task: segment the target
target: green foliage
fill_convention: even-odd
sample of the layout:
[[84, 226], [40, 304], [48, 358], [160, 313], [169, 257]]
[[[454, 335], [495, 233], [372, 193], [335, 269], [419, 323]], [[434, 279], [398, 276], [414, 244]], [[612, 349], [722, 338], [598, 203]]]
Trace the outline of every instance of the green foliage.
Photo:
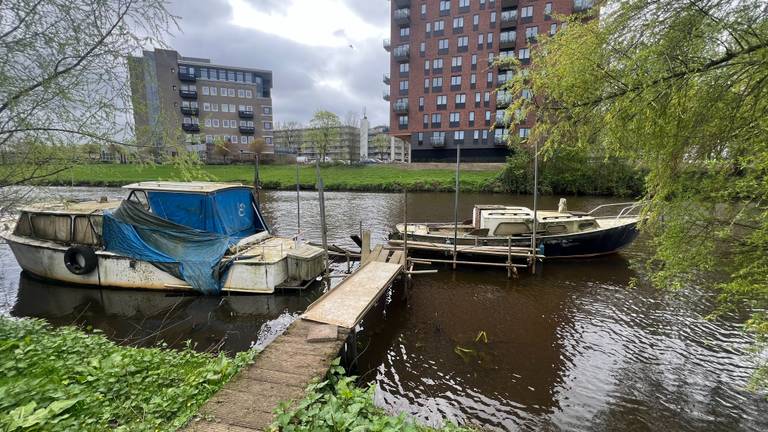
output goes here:
[[338, 142], [340, 138], [340, 128], [342, 125], [340, 120], [336, 114], [328, 111], [320, 110], [315, 113], [310, 123], [310, 129], [307, 133], [307, 141], [304, 143], [314, 149], [318, 160], [325, 161], [325, 158], [331, 145]]
[[[539, 165], [539, 192], [545, 194], [572, 195], [601, 195], [638, 197], [643, 193], [644, 171], [634, 167], [622, 159], [616, 158], [599, 159], [580, 152], [564, 151], [541, 159]], [[499, 181], [507, 192], [533, 194], [534, 173], [533, 168], [534, 163], [533, 152], [525, 148], [521, 148], [508, 158], [506, 166], [499, 176]]]
[[[605, 7], [597, 21], [571, 17], [567, 27], [552, 38], [544, 38], [534, 51], [532, 66], [509, 81], [506, 89], [514, 94], [530, 88], [536, 97], [511, 104], [510, 113], [536, 113], [538, 121], [527, 142], [541, 144], [550, 155], [570, 150], [637, 162], [648, 170], [645, 194], [645, 230], [653, 234], [656, 250], [653, 281], [659, 286], [675, 288], [701, 282], [701, 273], [714, 272], [727, 276], [717, 287], [721, 292], [722, 310], [738, 309], [753, 313], [748, 323], [764, 343], [768, 334], [768, 148], [768, 22], [764, 0], [668, 0], [660, 2], [648, 0], [628, 0]], [[757, 383], [765, 385], [768, 371], [757, 374]]]
[[86, 334], [73, 327], [53, 329], [42, 320], [30, 319], [17, 320], [0, 317], [0, 431], [59, 430], [96, 431], [172, 431], [185, 424], [198, 408], [241, 368], [252, 360], [254, 352], [242, 353], [231, 359], [221, 354], [217, 357], [198, 353], [191, 350], [175, 351], [159, 348], [152, 349], [120, 347], [98, 334]]
[[[374, 405], [373, 398], [375, 388], [373, 384], [364, 389], [355, 386], [355, 377], [344, 376], [344, 369], [339, 366], [339, 359], [335, 359], [326, 381], [310, 385], [305, 398], [293, 407], [288, 403], [282, 404], [276, 411], [276, 421], [271, 427], [272, 431], [290, 432], [295, 431], [348, 431], [373, 432], [377, 431], [398, 432], [408, 432], [431, 431], [435, 429], [420, 426], [400, 415], [396, 417], [387, 415], [384, 411]], [[441, 431], [468, 431], [448, 423]]]

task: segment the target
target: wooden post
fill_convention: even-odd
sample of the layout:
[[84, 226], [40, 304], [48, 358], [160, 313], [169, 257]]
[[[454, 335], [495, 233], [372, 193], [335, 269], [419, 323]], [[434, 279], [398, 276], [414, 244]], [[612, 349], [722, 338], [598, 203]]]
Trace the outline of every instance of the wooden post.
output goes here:
[[454, 219], [454, 229], [453, 252], [453, 269], [456, 270], [457, 250], [458, 222], [458, 207], [459, 203], [460, 183], [460, 144], [457, 144], [456, 153], [456, 162], [455, 185]]
[[319, 195], [320, 217], [322, 246], [325, 254], [325, 274], [328, 275], [329, 265], [329, 259], [327, 239], [327, 231], [324, 196], [324, 186], [320, 171], [319, 159], [316, 164], [316, 169], [317, 183]]
[[369, 230], [362, 231], [361, 259], [361, 265], [365, 264], [368, 260], [370, 256], [371, 248], [370, 250], [371, 238], [371, 234]]
[[507, 263], [508, 265], [507, 270], [508, 278], [512, 278], [512, 256], [511, 241], [511, 237], [508, 237], [508, 254]]
[[300, 219], [301, 215], [300, 196], [300, 173], [299, 158], [299, 154], [297, 150], [296, 165], [296, 185], [297, 207], [297, 232], [300, 236], [301, 230], [301, 223]]
[[536, 275], [536, 252], [537, 246], [536, 242], [538, 225], [537, 215], [538, 207], [538, 139], [534, 143], [534, 189], [533, 217], [531, 247], [532, 250], [531, 273]]

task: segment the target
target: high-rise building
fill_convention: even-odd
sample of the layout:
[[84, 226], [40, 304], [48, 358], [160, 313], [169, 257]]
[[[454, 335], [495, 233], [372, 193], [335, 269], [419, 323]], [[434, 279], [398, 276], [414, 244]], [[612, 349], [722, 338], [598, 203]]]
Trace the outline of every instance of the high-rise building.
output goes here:
[[255, 139], [263, 138], [266, 144], [263, 153], [272, 154], [273, 120], [271, 95], [272, 83], [272, 71], [212, 64], [209, 59], [184, 57], [174, 50], [155, 49], [154, 51], [144, 51], [142, 57], [129, 57], [128, 62], [136, 133], [139, 144], [152, 148], [156, 156], [172, 155], [181, 148], [198, 153], [201, 159], [212, 161], [228, 161], [251, 160], [254, 156], [251, 145]]
[[[275, 153], [282, 155], [296, 155], [309, 161], [313, 161], [321, 157], [321, 150], [313, 134], [317, 130], [310, 127], [293, 129], [279, 129], [274, 131], [274, 145]], [[361, 135], [360, 128], [355, 126], [338, 126], [334, 132], [334, 137], [324, 150], [326, 162], [356, 162], [360, 161], [361, 141]]]
[[390, 102], [390, 133], [410, 144], [412, 161], [440, 161], [455, 160], [456, 146], [460, 144], [463, 161], [503, 161], [507, 154], [507, 134], [514, 133], [522, 137], [527, 136], [534, 120], [534, 115], [513, 130], [509, 130], [504, 120], [504, 109], [512, 102], [512, 96], [494, 91], [515, 73], [510, 67], [497, 68], [494, 61], [500, 57], [515, 56], [524, 66], [530, 63], [530, 51], [538, 36], [545, 33], [554, 35], [562, 25], [555, 17], [590, 8], [594, 0], [391, 0], [391, 38], [384, 41], [384, 48], [390, 52], [390, 72], [384, 75], [384, 83], [388, 85], [383, 98]]

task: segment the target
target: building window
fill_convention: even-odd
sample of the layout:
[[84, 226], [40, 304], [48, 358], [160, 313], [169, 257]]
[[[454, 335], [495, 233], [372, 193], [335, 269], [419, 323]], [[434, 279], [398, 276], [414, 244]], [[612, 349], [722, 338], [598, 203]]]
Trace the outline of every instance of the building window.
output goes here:
[[535, 41], [538, 34], [538, 26], [534, 26], [526, 28], [526, 33], [525, 33], [527, 41]]
[[427, 7], [425, 3], [422, 3], [421, 6], [421, 14], [422, 16], [426, 15]]
[[476, 105], [479, 105], [481, 101], [481, 94], [480, 92], [476, 92], [475, 95], [475, 101]]
[[211, 108], [210, 103], [204, 102], [203, 105], [203, 111], [207, 111], [206, 112], [210, 111]]
[[253, 94], [252, 90], [245, 90], [245, 97], [248, 98], [253, 98]]
[[220, 124], [219, 119], [212, 119], [212, 127], [217, 128], [221, 125]]
[[218, 112], [219, 110], [219, 104], [212, 103], [211, 106], [211, 111], [214, 112]]
[[224, 112], [229, 112], [229, 105], [227, 104], [222, 104], [221, 107], [221, 111]]
[[424, 128], [428, 128], [429, 126], [429, 116], [428, 114], [424, 114], [423, 117], [423, 126]]
[[425, 91], [428, 91], [430, 85], [430, 80], [429, 78], [425, 78], [424, 83], [424, 87]]
[[245, 91], [242, 89], [238, 89], [237, 92], [237, 96], [240, 98], [244, 98], [245, 96]]
[[409, 87], [409, 81], [407, 80], [401, 80], [399, 84], [399, 89], [402, 91], [407, 91]]
[[557, 25], [556, 23], [552, 23], [550, 26], [549, 34], [551, 35], [555, 35], [557, 31]]
[[434, 77], [432, 80], [432, 84], [433, 90], [438, 90], [438, 91], [442, 89], [443, 81], [442, 77]]
[[496, 11], [492, 11], [490, 15], [490, 21], [491, 25], [494, 25], [496, 23], [497, 15]]
[[532, 93], [530, 89], [523, 89], [521, 92], [521, 97], [527, 100], [531, 100], [532, 98]]
[[518, 53], [518, 58], [522, 60], [525, 59], [529, 59], [530, 57], [530, 53], [529, 48], [521, 48]]
[[471, 62], [472, 66], [476, 66], [477, 64], [477, 55], [475, 54], [473, 54], [471, 58]]
[[449, 118], [449, 123], [450, 127], [458, 127], [460, 123], [461, 119], [461, 116], [459, 112], [451, 112]]
[[272, 115], [272, 107], [270, 106], [264, 106], [262, 109], [263, 114], [266, 115]]
[[455, 131], [454, 134], [454, 141], [459, 143], [463, 143], [464, 139], [464, 131]]
[[441, 35], [444, 30], [445, 24], [444, 20], [439, 20], [434, 22], [434, 32], [439, 35], [440, 33]]
[[272, 126], [272, 122], [263, 122], [263, 129], [266, 130], [272, 130], [273, 124]]
[[470, 0], [459, 0], [459, 8], [469, 8], [470, 6]]
[[486, 103], [490, 102], [490, 92], [486, 91], [484, 94], [484, 102]]
[[521, 18], [529, 18], [533, 16], [533, 6], [526, 6], [521, 9]]
[[477, 27], [479, 24], [479, 15], [477, 14], [476, 13], [473, 17], [473, 26]]
[[431, 22], [427, 22], [426, 24], [425, 31], [426, 36], [428, 37], [431, 32]]
[[410, 34], [410, 27], [401, 27], [400, 30], [400, 37], [408, 37]]
[[423, 110], [424, 106], [424, 98], [422, 95], [420, 98], [419, 96], [418, 102], [419, 110]]
[[462, 17], [457, 17], [453, 19], [453, 29], [456, 30], [463, 30], [464, 22], [464, 18]]
[[441, 125], [441, 121], [442, 117], [441, 114], [437, 113], [436, 114], [432, 114], [432, 127], [440, 127]]
[[[478, 35], [478, 45], [480, 46], [484, 44], [484, 35], [485, 34], [481, 33], [479, 34]], [[482, 48], [481, 46], [480, 48]]]
[[522, 138], [528, 138], [530, 133], [530, 129], [528, 128], [520, 128], [519, 131], [519, 137]]
[[438, 109], [443, 109], [447, 107], [447, 96], [443, 95], [438, 95], [436, 98], [436, 105]]
[[409, 63], [403, 63], [399, 65], [400, 73], [402, 74], [407, 74], [409, 71]]
[[218, 92], [218, 88], [216, 87], [210, 87], [210, 95], [213, 96], [217, 96]]
[[458, 38], [457, 42], [459, 50], [466, 50], [468, 46], [468, 36], [462, 36]]
[[469, 122], [473, 123], [475, 120], [475, 113], [474, 111], [470, 111], [468, 117]]
[[451, 63], [452, 68], [460, 70], [462, 65], [462, 57], [460, 56], [456, 57], [453, 57], [452, 60], [452, 65]]
[[451, 87], [452, 89], [456, 89], [460, 88], [461, 84], [461, 76], [452, 76], [451, 79]]
[[203, 86], [202, 89], [202, 94], [205, 95], [210, 95], [210, 90], [208, 86]]
[[477, 80], [476, 79], [476, 74], [474, 73], [473, 72], [470, 76], [470, 83], [471, 85], [475, 85]]
[[440, 39], [438, 42], [438, 51], [441, 53], [447, 53], [449, 48], [449, 40], [447, 39]]
[[439, 10], [441, 15], [448, 15], [450, 12], [450, 0], [441, 0], [439, 6]]
[[423, 143], [423, 134], [424, 133], [421, 132], [417, 133], [417, 143], [420, 145], [424, 144]]
[[212, 125], [212, 120], [208, 118], [206, 119], [205, 120], [205, 126], [207, 127], [211, 127]]
[[552, 10], [552, 4], [553, 3], [549, 2], [545, 4], [544, 11], [545, 18], [549, 18], [551, 16]]
[[487, 82], [488, 84], [492, 84], [493, 82], [493, 72], [488, 72], [487, 75]]
[[398, 116], [398, 120], [399, 126], [403, 127], [407, 127], [408, 125], [408, 116], [406, 115], [400, 115], [402, 116]]
[[222, 87], [220, 90], [222, 91], [220, 92], [221, 96], [222, 96], [226, 97], [228, 93], [227, 92], [227, 88]]
[[441, 72], [443, 67], [443, 58], [433, 59], [433, 71], [437, 73]]
[[421, 42], [420, 45], [420, 54], [424, 55], [426, 48], [426, 44], [425, 42]]
[[228, 119], [224, 119], [223, 121], [222, 119], [222, 127], [225, 128], [229, 128], [230, 126], [230, 121]]
[[462, 93], [455, 95], [455, 103], [457, 106], [462, 105], [464, 105], [466, 102], [466, 94]]
[[228, 96], [231, 97], [235, 97], [235, 90], [233, 88], [229, 88], [228, 91]]

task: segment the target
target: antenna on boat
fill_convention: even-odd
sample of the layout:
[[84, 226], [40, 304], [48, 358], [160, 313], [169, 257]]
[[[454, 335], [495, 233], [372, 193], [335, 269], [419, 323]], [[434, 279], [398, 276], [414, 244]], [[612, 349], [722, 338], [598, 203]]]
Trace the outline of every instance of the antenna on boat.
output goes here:
[[301, 223], [300, 219], [301, 215], [300, 194], [300, 172], [299, 157], [299, 153], [297, 149], [296, 158], [296, 185], [297, 207], [297, 236], [300, 237], [301, 235]]
[[531, 269], [532, 274], [536, 274], [536, 261], [537, 249], [536, 240], [538, 225], [537, 213], [538, 201], [538, 152], [539, 154], [538, 145], [538, 138], [534, 142], [534, 177], [533, 200], [534, 198], [533, 207], [533, 226], [531, 240], [531, 250], [532, 254]]
[[453, 269], [456, 270], [457, 252], [458, 222], [458, 209], [459, 203], [460, 181], [460, 145], [461, 144], [457, 143], [456, 154], [456, 162], [455, 185], [454, 215], [454, 228], [453, 251]]
[[316, 162], [316, 168], [317, 184], [319, 196], [319, 203], [322, 245], [325, 255], [325, 276], [328, 272], [328, 259], [329, 257], [327, 239], [327, 232], [324, 197], [324, 186], [320, 170], [319, 158]]

